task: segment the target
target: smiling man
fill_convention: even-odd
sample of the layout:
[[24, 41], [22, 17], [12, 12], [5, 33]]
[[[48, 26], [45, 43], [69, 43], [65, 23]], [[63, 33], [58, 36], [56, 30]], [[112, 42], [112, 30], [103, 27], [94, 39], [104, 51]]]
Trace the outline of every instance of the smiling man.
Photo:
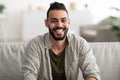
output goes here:
[[[99, 69], [96, 63], [96, 61], [89, 44], [84, 39], [79, 36], [73, 35], [75, 34], [68, 33], [70, 22], [69, 16], [68, 12], [63, 3], [62, 3], [55, 2], [51, 4], [47, 12], [47, 19], [45, 20], [45, 24], [46, 26], [49, 30], [49, 32], [43, 35], [40, 35], [33, 39], [29, 42], [26, 48], [26, 54], [22, 69], [23, 75], [24, 80], [80, 80], [80, 77], [82, 77], [86, 80], [100, 80], [99, 71]], [[82, 74], [79, 72], [82, 71]]]
[[63, 12], [64, 8], [63, 6], [63, 9], [60, 9], [56, 7], [57, 5], [57, 4], [53, 6], [53, 11], [52, 9], [48, 10], [47, 17], [48, 15], [47, 20], [45, 20], [46, 25], [49, 29], [49, 31], [52, 37], [56, 40], [63, 40], [65, 38], [68, 31], [68, 29], [70, 22], [68, 15], [69, 14], [65, 12], [68, 10], [64, 11]]

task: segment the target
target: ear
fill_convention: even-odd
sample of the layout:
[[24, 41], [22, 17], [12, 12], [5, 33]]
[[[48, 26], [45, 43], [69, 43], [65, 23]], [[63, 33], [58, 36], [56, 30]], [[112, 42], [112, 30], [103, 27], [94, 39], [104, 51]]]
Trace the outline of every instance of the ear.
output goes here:
[[71, 20], [69, 18], [68, 21], [68, 25], [70, 25]]
[[48, 23], [47, 19], [45, 19], [45, 23], [46, 27], [48, 27]]

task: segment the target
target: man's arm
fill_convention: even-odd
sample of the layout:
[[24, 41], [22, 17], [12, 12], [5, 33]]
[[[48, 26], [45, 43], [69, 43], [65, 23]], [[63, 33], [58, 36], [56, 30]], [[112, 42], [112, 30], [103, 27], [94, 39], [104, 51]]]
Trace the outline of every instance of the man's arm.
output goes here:
[[30, 44], [29, 42], [25, 50], [25, 55], [23, 56], [24, 58], [22, 66], [22, 74], [23, 72], [22, 76], [23, 80], [37, 80], [37, 75], [39, 67], [39, 59], [37, 49], [35, 44], [30, 42]]
[[88, 41], [83, 40], [83, 43], [80, 49], [81, 49], [81, 52], [82, 56], [80, 56], [80, 61], [81, 59], [80, 63], [80, 67], [83, 73], [83, 76], [85, 80], [100, 80], [100, 76], [99, 72], [100, 74], [99, 69], [96, 63], [96, 59], [94, 55], [93, 54], [92, 50], [90, 46], [91, 45], [86, 42]]

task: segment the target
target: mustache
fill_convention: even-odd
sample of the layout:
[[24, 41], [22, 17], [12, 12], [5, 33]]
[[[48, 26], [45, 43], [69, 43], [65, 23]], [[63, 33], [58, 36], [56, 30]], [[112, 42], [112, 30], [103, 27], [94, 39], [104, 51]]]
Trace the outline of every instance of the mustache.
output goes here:
[[54, 31], [60, 29], [66, 30], [66, 28], [61, 27], [57, 26], [59, 27], [53, 28]]

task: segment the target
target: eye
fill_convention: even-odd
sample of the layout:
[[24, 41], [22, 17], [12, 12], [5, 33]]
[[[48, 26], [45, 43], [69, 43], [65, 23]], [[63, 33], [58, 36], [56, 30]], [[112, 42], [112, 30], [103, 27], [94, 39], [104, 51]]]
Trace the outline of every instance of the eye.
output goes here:
[[67, 22], [67, 19], [62, 19], [61, 22], [63, 23]]
[[53, 23], [57, 23], [57, 20], [55, 19], [53, 19], [49, 22]]

